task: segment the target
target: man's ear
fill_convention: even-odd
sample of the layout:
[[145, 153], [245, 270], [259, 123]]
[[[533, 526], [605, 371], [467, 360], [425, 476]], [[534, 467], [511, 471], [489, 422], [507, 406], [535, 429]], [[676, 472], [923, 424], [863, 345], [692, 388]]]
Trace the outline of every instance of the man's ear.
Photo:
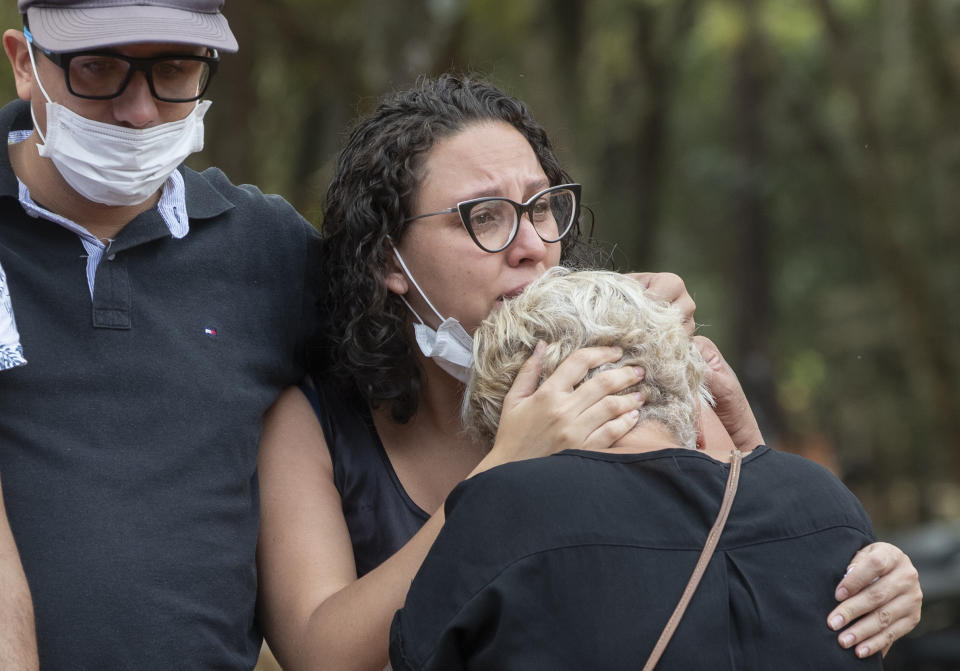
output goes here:
[[385, 276], [385, 284], [388, 290], [401, 296], [405, 295], [409, 290], [409, 281], [398, 261], [395, 254], [391, 251], [387, 260]]
[[29, 51], [30, 47], [25, 36], [20, 30], [8, 29], [3, 34], [3, 46], [12, 67], [18, 98], [28, 101], [32, 99], [34, 82], [34, 74], [30, 59]]

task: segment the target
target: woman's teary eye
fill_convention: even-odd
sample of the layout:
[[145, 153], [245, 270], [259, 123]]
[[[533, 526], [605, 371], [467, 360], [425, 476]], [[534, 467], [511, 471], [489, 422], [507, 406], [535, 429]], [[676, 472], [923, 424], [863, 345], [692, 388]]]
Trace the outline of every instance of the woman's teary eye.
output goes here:
[[471, 225], [475, 228], [487, 226], [491, 225], [495, 223], [495, 218], [489, 212], [483, 211], [485, 212], [477, 212], [471, 215]]

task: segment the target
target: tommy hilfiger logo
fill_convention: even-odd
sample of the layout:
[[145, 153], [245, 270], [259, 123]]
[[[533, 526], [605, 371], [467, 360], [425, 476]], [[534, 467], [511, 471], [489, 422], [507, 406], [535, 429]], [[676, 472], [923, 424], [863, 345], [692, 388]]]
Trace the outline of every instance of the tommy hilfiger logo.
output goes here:
[[217, 331], [216, 329], [211, 327], [206, 327], [208, 328], [204, 328], [204, 334], [208, 336], [209, 337], [216, 337], [217, 335]]

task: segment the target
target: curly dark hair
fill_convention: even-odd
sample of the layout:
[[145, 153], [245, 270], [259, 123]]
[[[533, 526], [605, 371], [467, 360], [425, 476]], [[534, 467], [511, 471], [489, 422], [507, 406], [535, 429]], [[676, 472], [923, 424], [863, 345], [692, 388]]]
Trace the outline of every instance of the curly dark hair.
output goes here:
[[[393, 420], [407, 423], [417, 410], [420, 391], [420, 372], [408, 327], [409, 313], [400, 299], [386, 288], [385, 280], [391, 249], [388, 236], [398, 245], [406, 232], [410, 204], [421, 182], [424, 157], [438, 141], [454, 135], [475, 122], [504, 121], [518, 130], [529, 142], [552, 186], [572, 181], [562, 168], [542, 127], [536, 122], [525, 104], [481, 79], [445, 74], [435, 79], [422, 77], [413, 88], [386, 95], [374, 112], [356, 124], [338, 158], [335, 173], [324, 202], [322, 231], [324, 235], [319, 308], [323, 314], [322, 345], [322, 376], [358, 393], [372, 408], [389, 402]], [[581, 236], [578, 226], [561, 241], [562, 258], [570, 260]]]

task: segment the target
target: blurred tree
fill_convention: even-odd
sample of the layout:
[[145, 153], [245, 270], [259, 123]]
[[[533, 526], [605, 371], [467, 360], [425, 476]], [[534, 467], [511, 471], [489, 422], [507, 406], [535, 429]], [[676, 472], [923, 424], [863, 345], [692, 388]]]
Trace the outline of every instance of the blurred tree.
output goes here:
[[773, 325], [773, 299], [769, 269], [772, 261], [770, 242], [775, 233], [768, 211], [770, 191], [767, 175], [768, 153], [764, 120], [769, 76], [765, 40], [760, 23], [757, 0], [741, 0], [740, 7], [743, 26], [734, 54], [733, 103], [735, 163], [739, 174], [734, 186], [732, 219], [736, 232], [737, 248], [730, 258], [736, 304], [734, 328], [736, 332], [734, 358], [740, 361], [741, 380], [761, 424], [765, 428], [767, 440], [776, 442], [786, 429], [773, 378], [773, 368], [770, 353]]
[[[205, 151], [189, 160], [192, 166], [218, 165], [234, 179], [283, 194], [318, 224], [322, 195], [349, 121], [370, 108], [381, 93], [410, 84], [419, 74], [455, 70], [479, 72], [528, 102], [547, 128], [598, 217], [598, 236], [609, 246], [611, 263], [623, 269], [673, 270], [683, 276], [698, 303], [698, 318], [739, 370], [772, 443], [812, 454], [835, 467], [865, 500], [881, 528], [960, 514], [960, 357], [956, 334], [960, 328], [960, 189], [960, 0], [360, 0], [352, 4], [328, 0], [229, 0], [225, 9], [241, 45], [239, 54], [225, 56], [213, 85]], [[0, 8], [9, 27], [20, 23], [11, 3]], [[9, 69], [3, 69], [8, 92], [14, 93]]]

